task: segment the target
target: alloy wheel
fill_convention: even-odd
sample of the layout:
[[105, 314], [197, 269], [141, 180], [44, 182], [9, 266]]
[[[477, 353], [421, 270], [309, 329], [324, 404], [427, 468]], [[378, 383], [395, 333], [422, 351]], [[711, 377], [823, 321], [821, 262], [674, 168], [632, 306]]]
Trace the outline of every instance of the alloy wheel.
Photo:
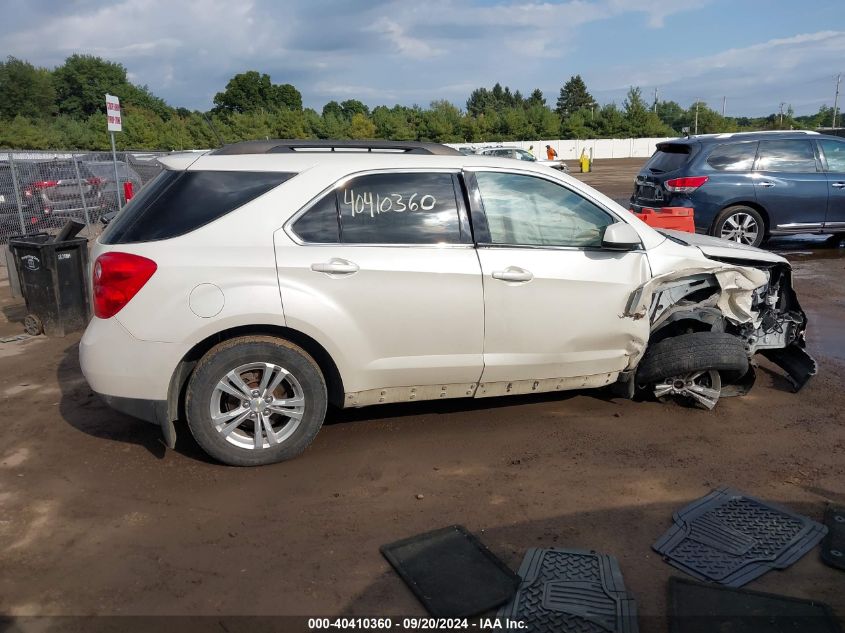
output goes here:
[[681, 398], [709, 410], [715, 407], [719, 399], [721, 391], [721, 380], [719, 372], [711, 369], [688, 373], [683, 375], [666, 378], [659, 382], [655, 383], [653, 388], [655, 397], [661, 400], [672, 398]]
[[750, 245], [754, 245], [757, 240], [760, 231], [760, 227], [757, 221], [752, 215], [742, 212], [738, 212], [727, 217], [723, 224], [720, 233], [721, 238], [743, 244]]
[[269, 363], [249, 363], [237, 367], [220, 378], [211, 396], [210, 409], [212, 424], [226, 441], [241, 448], [258, 450], [272, 447], [282, 443], [292, 435], [302, 420], [306, 404], [303, 389], [296, 377], [281, 366]]

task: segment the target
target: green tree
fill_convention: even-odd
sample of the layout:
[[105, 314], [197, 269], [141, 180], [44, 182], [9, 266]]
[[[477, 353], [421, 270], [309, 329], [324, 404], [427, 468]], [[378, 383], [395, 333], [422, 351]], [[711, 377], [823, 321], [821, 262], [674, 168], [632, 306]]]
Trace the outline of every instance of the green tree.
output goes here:
[[365, 117], [369, 117], [369, 108], [361, 101], [354, 99], [350, 99], [344, 101], [339, 104], [340, 106], [341, 112], [344, 118], [351, 122], [352, 118], [357, 114], [361, 114]]
[[59, 111], [77, 118], [82, 118], [98, 112], [105, 112], [105, 94], [109, 93], [121, 97], [124, 88], [128, 85], [125, 68], [120, 64], [104, 60], [98, 57], [88, 55], [74, 54], [67, 58], [64, 63], [53, 71], [53, 79]]
[[256, 71], [248, 71], [233, 76], [226, 85], [225, 90], [216, 94], [214, 98], [215, 110], [222, 113], [241, 113], [254, 112], [262, 110], [269, 111], [280, 109], [291, 109], [300, 110], [302, 106], [301, 93], [291, 84], [274, 85], [269, 75], [260, 73]]
[[422, 135], [425, 139], [437, 142], [458, 142], [462, 140], [461, 127], [461, 114], [458, 108], [446, 100], [432, 101], [429, 109], [423, 113], [423, 123]]
[[624, 116], [628, 134], [634, 137], [658, 137], [671, 135], [671, 129], [661, 122], [657, 115], [648, 107], [643, 99], [640, 88], [632, 86], [628, 91], [626, 99], [623, 103]]
[[661, 121], [669, 127], [679, 133], [682, 128], [688, 125], [688, 112], [681, 107], [676, 101], [663, 101], [657, 103], [657, 114]]
[[556, 105], [556, 112], [562, 117], [568, 116], [583, 108], [589, 108], [596, 102], [588, 91], [584, 82], [580, 75], [574, 75], [561, 87], [559, 96]]
[[34, 117], [46, 116], [54, 113], [56, 109], [55, 102], [56, 94], [53, 86], [51, 74], [48, 70], [35, 67], [28, 62], [9, 56], [6, 62], [0, 62], [0, 117], [7, 118], [13, 118], [18, 115]]
[[478, 116], [489, 109], [495, 109], [495, 100], [492, 94], [487, 88], [482, 87], [473, 90], [470, 95], [466, 103], [467, 112], [474, 117]]
[[535, 88], [532, 92], [526, 101], [526, 107], [542, 106], [545, 107], [546, 105], [546, 100], [542, 92], [539, 88]]
[[356, 139], [371, 139], [375, 137], [376, 131], [376, 127], [364, 113], [356, 112], [351, 117], [348, 130], [349, 138]]

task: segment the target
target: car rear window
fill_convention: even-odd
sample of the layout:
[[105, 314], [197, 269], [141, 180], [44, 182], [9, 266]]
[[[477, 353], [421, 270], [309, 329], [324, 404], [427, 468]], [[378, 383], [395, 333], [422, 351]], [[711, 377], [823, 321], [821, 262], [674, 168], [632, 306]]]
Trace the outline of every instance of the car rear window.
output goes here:
[[747, 142], [743, 143], [735, 143], [719, 145], [714, 148], [707, 159], [707, 163], [715, 169], [725, 171], [749, 171], [752, 169], [757, 150], [757, 142]]
[[687, 161], [691, 153], [691, 147], [686, 144], [660, 144], [646, 165], [646, 168], [653, 173], [662, 173], [674, 171], [682, 167]]
[[183, 235], [219, 218], [263, 194], [293, 177], [294, 173], [271, 172], [183, 171], [164, 170], [152, 181], [110, 222], [101, 239], [103, 244], [116, 244], [162, 240]]

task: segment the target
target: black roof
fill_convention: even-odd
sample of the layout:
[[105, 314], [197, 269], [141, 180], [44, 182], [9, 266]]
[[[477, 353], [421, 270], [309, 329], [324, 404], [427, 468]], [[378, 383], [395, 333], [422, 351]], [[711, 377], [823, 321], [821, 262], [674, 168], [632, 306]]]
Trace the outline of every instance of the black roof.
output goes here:
[[306, 140], [293, 140], [278, 139], [274, 140], [264, 140], [248, 141], [226, 145], [211, 152], [216, 155], [262, 154], [277, 153], [295, 153], [313, 151], [317, 152], [354, 150], [371, 152], [376, 151], [421, 155], [443, 155], [458, 156], [463, 155], [458, 151], [445, 145], [434, 143], [379, 140], [332, 140], [328, 139]]

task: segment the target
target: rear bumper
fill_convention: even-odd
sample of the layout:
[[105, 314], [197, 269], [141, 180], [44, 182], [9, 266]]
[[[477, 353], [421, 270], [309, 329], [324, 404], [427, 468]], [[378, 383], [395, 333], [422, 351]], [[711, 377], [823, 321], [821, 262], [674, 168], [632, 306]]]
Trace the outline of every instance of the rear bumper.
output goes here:
[[181, 346], [170, 343], [144, 341], [134, 338], [115, 318], [101, 319], [94, 317], [89, 323], [79, 345], [79, 356], [81, 369], [92, 390], [106, 398], [119, 398], [144, 401], [167, 401], [171, 378], [182, 357]]

